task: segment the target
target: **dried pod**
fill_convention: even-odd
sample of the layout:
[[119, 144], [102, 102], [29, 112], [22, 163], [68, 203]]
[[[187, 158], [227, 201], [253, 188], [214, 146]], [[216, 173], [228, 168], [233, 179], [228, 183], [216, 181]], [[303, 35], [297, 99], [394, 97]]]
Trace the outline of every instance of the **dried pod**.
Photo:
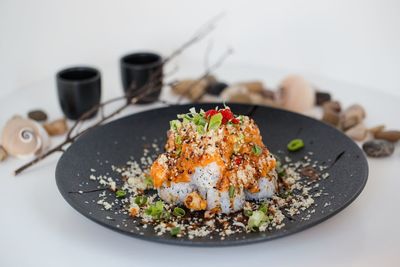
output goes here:
[[264, 90], [264, 86], [262, 82], [260, 81], [249, 81], [245, 82], [240, 82], [236, 85], [238, 86], [245, 87], [250, 92], [256, 93], [260, 93]]
[[348, 136], [352, 139], [356, 141], [363, 141], [367, 136], [367, 130], [364, 124], [362, 123], [360, 123], [355, 126], [347, 130], [345, 133]]
[[44, 130], [39, 124], [34, 121], [29, 119], [25, 119], [19, 116], [15, 116], [9, 120], [6, 124], [3, 129], [1, 140], [2, 145], [9, 155], [21, 158], [24, 158], [39, 154], [43, 151], [48, 148], [49, 144], [49, 138], [47, 134]]
[[172, 85], [172, 91], [177, 94], [186, 96], [187, 97], [191, 100], [196, 100], [200, 98], [201, 96], [205, 94], [208, 83], [209, 83], [205, 77], [204, 79], [198, 80], [183, 80], [179, 81]]
[[340, 127], [345, 131], [362, 122], [366, 115], [366, 113], [363, 107], [357, 104], [356, 104], [349, 107], [341, 114], [340, 123]]
[[4, 147], [0, 145], [0, 162], [5, 160], [8, 156], [7, 151], [3, 148]]
[[314, 107], [315, 99], [315, 93], [310, 83], [306, 81], [303, 77], [294, 75], [292, 75], [285, 78], [282, 82], [280, 88], [278, 92], [278, 99], [280, 106], [291, 111], [303, 113], [310, 110]]
[[393, 130], [390, 130], [386, 131], [379, 131], [374, 134], [374, 137], [377, 139], [381, 139], [386, 140], [392, 142], [396, 142], [400, 140], [400, 131]]
[[374, 135], [375, 134], [378, 132], [380, 132], [384, 130], [385, 129], [385, 125], [379, 125], [375, 126], [371, 128], [368, 129], [369, 132]]
[[67, 122], [65, 118], [63, 118], [44, 124], [43, 126], [49, 135], [52, 136], [61, 135], [67, 132], [68, 131], [68, 127]]

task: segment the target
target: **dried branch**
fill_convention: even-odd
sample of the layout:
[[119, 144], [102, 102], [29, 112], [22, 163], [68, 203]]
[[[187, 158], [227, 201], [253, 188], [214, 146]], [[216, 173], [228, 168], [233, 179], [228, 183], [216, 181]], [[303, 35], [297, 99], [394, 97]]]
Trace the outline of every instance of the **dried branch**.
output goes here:
[[[159, 90], [159, 84], [154, 84], [161, 79], [159, 79], [162, 74], [162, 67], [160, 70], [153, 73], [148, 82], [142, 87], [137, 89], [132, 86], [129, 88], [124, 96], [117, 97], [103, 102], [95, 106], [81, 116], [73, 125], [67, 133], [65, 140], [56, 146], [23, 165], [14, 171], [14, 175], [18, 175], [25, 170], [56, 152], [65, 152], [65, 147], [76, 141], [81, 136], [96, 127], [103, 124], [118, 114], [132, 104], [144, 99], [151, 94]], [[207, 23], [191, 38], [163, 60], [162, 65], [163, 66], [179, 55], [189, 47], [203, 39], [206, 36], [215, 28], [217, 22], [223, 15], [218, 15]], [[76, 129], [86, 120], [99, 111], [100, 113], [100, 119], [92, 125], [81, 131]], [[106, 116], [104, 110], [105, 106], [120, 100], [125, 100], [124, 104]], [[215, 66], [205, 71], [207, 72], [202, 77], [208, 75], [214, 68]]]

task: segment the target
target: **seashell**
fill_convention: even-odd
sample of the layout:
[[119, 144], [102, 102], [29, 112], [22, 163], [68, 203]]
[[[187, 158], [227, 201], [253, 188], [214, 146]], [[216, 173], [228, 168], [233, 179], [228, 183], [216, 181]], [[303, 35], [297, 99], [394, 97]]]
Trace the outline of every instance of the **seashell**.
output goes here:
[[278, 101], [281, 107], [288, 110], [296, 112], [303, 113], [308, 111], [314, 107], [315, 99], [315, 93], [310, 83], [306, 81], [303, 77], [295, 75], [290, 75], [285, 78], [281, 83], [280, 88], [278, 91]]
[[252, 100], [248, 91], [246, 87], [240, 86], [232, 86], [227, 88], [221, 93], [221, 97], [223, 101], [235, 103], [251, 104]]
[[43, 151], [49, 147], [50, 143], [49, 137], [46, 132], [41, 125], [32, 120], [23, 118], [19, 116], [15, 116], [9, 120], [4, 127], [2, 132], [1, 141], [2, 145], [9, 155], [14, 156], [20, 158], [24, 158], [39, 154]]
[[327, 108], [325, 108], [324, 106], [323, 111], [322, 121], [326, 123], [336, 127], [338, 125], [339, 121], [339, 113], [334, 110]]
[[378, 125], [368, 129], [369, 132], [374, 135], [379, 132], [383, 131], [385, 129], [385, 125], [381, 124], [382, 125]]

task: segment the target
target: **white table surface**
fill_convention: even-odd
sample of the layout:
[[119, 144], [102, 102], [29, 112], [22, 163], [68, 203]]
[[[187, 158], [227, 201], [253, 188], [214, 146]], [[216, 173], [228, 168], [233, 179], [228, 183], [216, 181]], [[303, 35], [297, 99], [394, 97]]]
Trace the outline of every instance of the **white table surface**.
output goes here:
[[[17, 177], [10, 173], [25, 161], [11, 158], [0, 164], [0, 266], [221, 266], [399, 266], [400, 258], [400, 217], [399, 212], [400, 195], [397, 190], [400, 186], [400, 148], [397, 144], [395, 154], [385, 159], [368, 159], [370, 171], [368, 182], [363, 192], [349, 207], [332, 218], [312, 228], [291, 236], [263, 243], [237, 247], [215, 248], [180, 247], [144, 241], [120, 234], [105, 228], [87, 219], [71, 208], [58, 192], [54, 177], [54, 171], [59, 155], [54, 155]], [[329, 90], [345, 105], [357, 102], [365, 106], [368, 113], [366, 122], [370, 127], [384, 122], [389, 128], [400, 129], [400, 96], [384, 94], [373, 90], [360, 88], [354, 85], [344, 84], [317, 77], [307, 76], [312, 82], [322, 88]], [[55, 92], [53, 77], [49, 79], [20, 90], [0, 99], [0, 125], [4, 125], [5, 121], [13, 114], [23, 114], [34, 108], [44, 108], [53, 120], [61, 116]], [[249, 68], [224, 66], [219, 72], [219, 76], [231, 81], [261, 77], [273, 87], [286, 73], [273, 70], [253, 69], [250, 74]], [[110, 66], [108, 70], [103, 70], [103, 100], [121, 93], [116, 66]], [[126, 115], [149, 107], [130, 107]], [[186, 74], [197, 74], [185, 68]], [[62, 138], [56, 138], [52, 140], [55, 144]], [[169, 98], [167, 93], [164, 97]]]

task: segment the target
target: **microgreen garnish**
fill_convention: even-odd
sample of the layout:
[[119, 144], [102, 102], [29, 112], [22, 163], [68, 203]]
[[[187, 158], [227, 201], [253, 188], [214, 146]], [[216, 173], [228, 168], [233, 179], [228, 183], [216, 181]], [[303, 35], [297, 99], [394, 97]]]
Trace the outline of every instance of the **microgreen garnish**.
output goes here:
[[173, 211], [173, 215], [177, 217], [181, 217], [185, 215], [186, 214], [185, 210], [179, 207], [175, 207]]
[[170, 130], [175, 131], [177, 131], [181, 126], [181, 122], [178, 120], [174, 120], [170, 121]]
[[244, 209], [243, 211], [245, 216], [248, 217], [250, 217], [253, 213], [254, 212], [250, 209]]
[[304, 143], [302, 139], [294, 139], [290, 141], [287, 145], [287, 149], [292, 152], [297, 151], [304, 147]]
[[257, 156], [261, 155], [262, 151], [262, 148], [259, 146], [255, 144], [252, 149], [252, 152]]
[[175, 143], [178, 145], [182, 144], [182, 140], [181, 136], [177, 135], [175, 138]]
[[127, 194], [124, 190], [120, 189], [115, 192], [117, 193], [115, 193], [117, 198], [124, 198], [126, 195]]
[[265, 213], [266, 214], [268, 210], [268, 204], [266, 203], [262, 203], [259, 208], [259, 210]]
[[214, 130], [219, 128], [222, 122], [223, 116], [221, 113], [218, 113], [214, 115], [210, 118], [209, 126], [207, 127], [211, 130]]
[[181, 232], [181, 228], [179, 227], [173, 227], [175, 228], [171, 228], [170, 233], [172, 236], [176, 236]]

